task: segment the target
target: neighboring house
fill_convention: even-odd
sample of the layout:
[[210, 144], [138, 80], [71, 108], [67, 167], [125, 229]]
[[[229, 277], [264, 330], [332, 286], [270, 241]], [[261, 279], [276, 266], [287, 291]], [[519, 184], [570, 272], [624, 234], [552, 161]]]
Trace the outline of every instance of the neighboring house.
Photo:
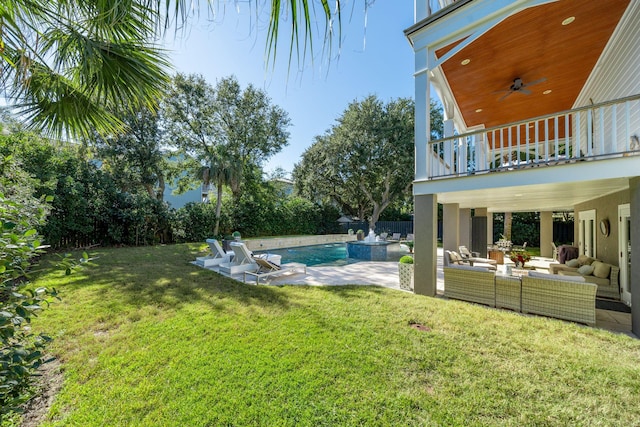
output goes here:
[[289, 196], [293, 194], [294, 186], [294, 181], [286, 178], [276, 178], [269, 180], [274, 186], [276, 188], [285, 196]]
[[[551, 255], [553, 237], [552, 214], [556, 211], [573, 210], [576, 218], [575, 234], [579, 251], [620, 267], [621, 299], [632, 306], [632, 331], [640, 337], [640, 208], [640, 0], [443, 0], [439, 1], [415, 0], [415, 25], [404, 31], [415, 51], [416, 149], [415, 194], [415, 292], [434, 296], [436, 291], [436, 260], [437, 202], [444, 205], [443, 246], [449, 250], [467, 242], [469, 220], [487, 231], [477, 240], [490, 244], [492, 212], [540, 211], [541, 255]], [[429, 101], [436, 94], [444, 104], [445, 139], [430, 142]]]
[[214, 185], [210, 184], [208, 188], [203, 184], [199, 186], [197, 189], [189, 190], [181, 194], [173, 194], [174, 189], [167, 183], [165, 187], [164, 199], [171, 207], [177, 209], [183, 207], [188, 203], [208, 202], [211, 196], [215, 199], [216, 194]]

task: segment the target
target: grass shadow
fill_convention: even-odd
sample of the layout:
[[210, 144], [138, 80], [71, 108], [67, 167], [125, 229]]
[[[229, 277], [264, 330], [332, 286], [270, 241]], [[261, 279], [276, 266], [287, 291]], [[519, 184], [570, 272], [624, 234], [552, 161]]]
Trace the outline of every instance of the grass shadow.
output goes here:
[[[180, 308], [184, 303], [203, 302], [209, 304], [212, 309], [221, 310], [225, 305], [218, 302], [230, 298], [245, 306], [257, 305], [262, 307], [273, 306], [287, 308], [291, 303], [285, 294], [272, 287], [254, 286], [242, 283], [209, 270], [199, 268], [190, 263], [201, 254], [200, 245], [188, 244], [144, 247], [103, 249], [95, 252], [95, 261], [79, 273], [59, 279], [64, 284], [60, 289], [64, 298], [64, 289], [90, 289], [111, 294], [118, 293], [125, 303], [138, 307], [146, 305], [159, 305]], [[57, 287], [56, 281], [50, 275], [49, 280]]]

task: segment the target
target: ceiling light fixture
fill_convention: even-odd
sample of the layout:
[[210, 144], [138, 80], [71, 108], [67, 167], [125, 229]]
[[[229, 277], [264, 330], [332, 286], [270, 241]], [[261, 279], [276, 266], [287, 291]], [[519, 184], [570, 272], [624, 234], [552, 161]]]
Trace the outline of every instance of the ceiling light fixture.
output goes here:
[[475, 112], [478, 113], [482, 112], [484, 110], [480, 108], [478, 109], [476, 109]]
[[471, 60], [467, 58], [468, 59], [465, 59], [461, 61], [461, 65], [466, 66], [464, 65], [468, 65], [471, 61]]
[[549, 89], [544, 91], [543, 90], [543, 95], [547, 95], [551, 93], [553, 91]]
[[574, 22], [575, 20], [575, 16], [572, 16], [567, 18], [562, 21], [562, 25], [565, 26], [570, 24]]

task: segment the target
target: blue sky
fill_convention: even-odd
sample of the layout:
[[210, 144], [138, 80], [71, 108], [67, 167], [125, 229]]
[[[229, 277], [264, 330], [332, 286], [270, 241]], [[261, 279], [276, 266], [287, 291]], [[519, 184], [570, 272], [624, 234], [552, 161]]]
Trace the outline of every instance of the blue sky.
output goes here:
[[413, 24], [413, 0], [377, 0], [364, 14], [364, 0], [355, 0], [356, 6], [352, 11], [350, 1], [343, 17], [343, 42], [341, 50], [334, 48], [331, 63], [327, 69], [327, 58], [321, 54], [321, 37], [316, 36], [314, 49], [317, 58], [298, 68], [295, 58], [288, 73], [288, 37], [285, 33], [281, 36], [275, 67], [265, 67], [266, 22], [255, 25], [255, 12], [249, 10], [248, 5], [257, 2], [236, 2], [239, 9], [234, 9], [233, 3], [214, 20], [208, 19], [206, 12], [201, 10], [199, 19], [192, 21], [187, 34], [178, 38], [169, 37], [166, 46], [177, 72], [202, 74], [212, 86], [222, 77], [235, 75], [244, 88], [250, 83], [266, 91], [274, 103], [288, 112], [291, 121], [289, 145], [265, 163], [265, 171], [271, 171], [280, 166], [290, 173], [306, 148], [313, 144], [314, 136], [322, 134], [334, 124], [350, 102], [374, 94], [384, 101], [400, 97], [413, 97], [413, 52], [403, 33], [404, 29]]

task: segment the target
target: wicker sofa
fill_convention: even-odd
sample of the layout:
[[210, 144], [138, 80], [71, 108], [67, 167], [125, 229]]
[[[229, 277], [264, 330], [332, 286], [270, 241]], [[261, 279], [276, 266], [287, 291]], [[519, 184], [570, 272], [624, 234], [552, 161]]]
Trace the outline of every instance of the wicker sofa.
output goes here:
[[480, 267], [458, 266], [444, 267], [445, 290], [444, 295], [448, 298], [478, 303], [494, 307], [502, 307], [511, 309], [519, 312], [535, 314], [592, 325], [596, 323], [595, 312], [595, 300], [597, 285], [585, 281], [583, 277], [562, 276], [543, 273], [531, 272], [520, 279], [512, 276], [497, 276], [491, 271]]
[[536, 314], [563, 319], [590, 325], [594, 325], [596, 321], [595, 301], [597, 285], [587, 282], [581, 277], [577, 277], [543, 274], [531, 274], [522, 277], [522, 292], [521, 296], [522, 306], [522, 312]]
[[445, 283], [444, 295], [449, 298], [479, 303], [495, 307], [495, 274], [486, 268], [478, 267], [464, 266], [460, 266], [443, 267]]
[[583, 277], [586, 282], [597, 284], [597, 296], [619, 300], [620, 299], [619, 276], [620, 269], [616, 266], [591, 258], [585, 255], [581, 255], [571, 265], [554, 263], [549, 265], [549, 270], [551, 274], [557, 274], [565, 276], [570, 276]]

